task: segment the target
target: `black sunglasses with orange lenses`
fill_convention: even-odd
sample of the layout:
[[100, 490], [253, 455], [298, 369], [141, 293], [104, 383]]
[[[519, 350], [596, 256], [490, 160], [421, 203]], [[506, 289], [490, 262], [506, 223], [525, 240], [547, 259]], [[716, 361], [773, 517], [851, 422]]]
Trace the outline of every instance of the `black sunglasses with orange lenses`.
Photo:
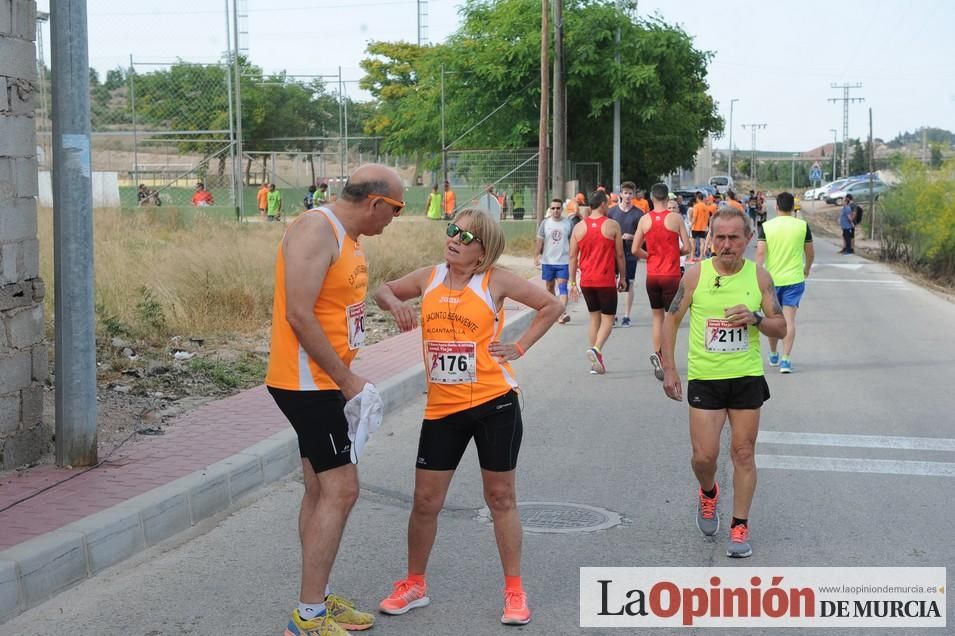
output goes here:
[[447, 236], [452, 238], [459, 235], [461, 244], [468, 245], [474, 241], [484, 244], [482, 240], [471, 232], [467, 230], [463, 230], [454, 223], [449, 223], [446, 232]]
[[393, 215], [396, 217], [400, 215], [406, 203], [381, 194], [368, 194], [367, 198], [375, 200], [380, 199], [393, 207]]

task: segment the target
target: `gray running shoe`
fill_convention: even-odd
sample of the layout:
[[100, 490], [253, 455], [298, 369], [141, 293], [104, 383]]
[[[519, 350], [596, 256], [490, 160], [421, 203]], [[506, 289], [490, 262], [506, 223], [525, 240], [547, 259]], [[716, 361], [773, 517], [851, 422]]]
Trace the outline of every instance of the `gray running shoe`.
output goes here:
[[656, 378], [661, 381], [664, 379], [664, 372], [662, 367], [662, 363], [660, 357], [657, 352], [650, 355], [650, 361], [653, 368], [653, 373]]
[[716, 485], [717, 494], [712, 498], [706, 497], [700, 488], [698, 492], [699, 502], [696, 520], [699, 530], [706, 536], [713, 536], [718, 532], [720, 523], [718, 514], [716, 510], [719, 496], [719, 487]]
[[752, 556], [752, 547], [750, 543], [750, 536], [748, 524], [740, 524], [731, 528], [730, 533], [730, 540], [728, 544], [726, 553], [728, 557], [737, 558], [742, 558]]

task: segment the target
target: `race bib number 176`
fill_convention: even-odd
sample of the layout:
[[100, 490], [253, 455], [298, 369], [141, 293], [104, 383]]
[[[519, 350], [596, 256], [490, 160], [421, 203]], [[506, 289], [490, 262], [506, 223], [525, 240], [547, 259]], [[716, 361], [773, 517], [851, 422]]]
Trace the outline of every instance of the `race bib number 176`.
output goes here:
[[426, 341], [425, 346], [426, 362], [428, 370], [428, 378], [430, 382], [440, 384], [455, 384], [472, 382], [476, 381], [476, 344], [472, 342], [456, 342]]

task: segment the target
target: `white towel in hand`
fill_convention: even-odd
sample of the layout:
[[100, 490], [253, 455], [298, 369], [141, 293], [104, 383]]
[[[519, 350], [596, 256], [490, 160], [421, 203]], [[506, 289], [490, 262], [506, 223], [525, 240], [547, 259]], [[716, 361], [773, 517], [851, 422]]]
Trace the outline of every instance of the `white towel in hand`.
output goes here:
[[366, 383], [360, 393], [345, 403], [344, 412], [348, 425], [348, 436], [351, 442], [351, 463], [357, 464], [369, 438], [381, 425], [383, 414], [383, 402], [374, 384]]

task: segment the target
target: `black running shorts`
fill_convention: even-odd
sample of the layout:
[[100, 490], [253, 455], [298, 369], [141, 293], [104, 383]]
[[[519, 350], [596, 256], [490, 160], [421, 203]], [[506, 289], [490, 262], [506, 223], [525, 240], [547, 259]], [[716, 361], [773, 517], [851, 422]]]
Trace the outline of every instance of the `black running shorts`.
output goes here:
[[512, 390], [504, 395], [479, 405], [436, 420], [423, 420], [418, 449], [417, 468], [428, 470], [452, 470], [456, 469], [472, 437], [476, 445], [481, 469], [498, 472], [506, 472], [516, 468], [522, 437], [523, 428], [517, 393]]
[[351, 463], [351, 443], [347, 435], [348, 424], [343, 411], [346, 401], [341, 391], [336, 390], [295, 391], [268, 387], [269, 392], [296, 432], [301, 456], [308, 459], [316, 473], [322, 472]]
[[690, 407], [706, 410], [738, 409], [743, 410], [760, 408], [764, 402], [770, 398], [769, 388], [764, 376], [747, 376], [737, 378], [714, 380], [689, 380], [687, 390], [687, 400]]
[[590, 313], [600, 312], [601, 314], [615, 316], [617, 308], [617, 291], [616, 287], [581, 287], [580, 289]]
[[681, 276], [660, 276], [648, 274], [646, 280], [646, 289], [651, 309], [668, 309], [679, 288]]

